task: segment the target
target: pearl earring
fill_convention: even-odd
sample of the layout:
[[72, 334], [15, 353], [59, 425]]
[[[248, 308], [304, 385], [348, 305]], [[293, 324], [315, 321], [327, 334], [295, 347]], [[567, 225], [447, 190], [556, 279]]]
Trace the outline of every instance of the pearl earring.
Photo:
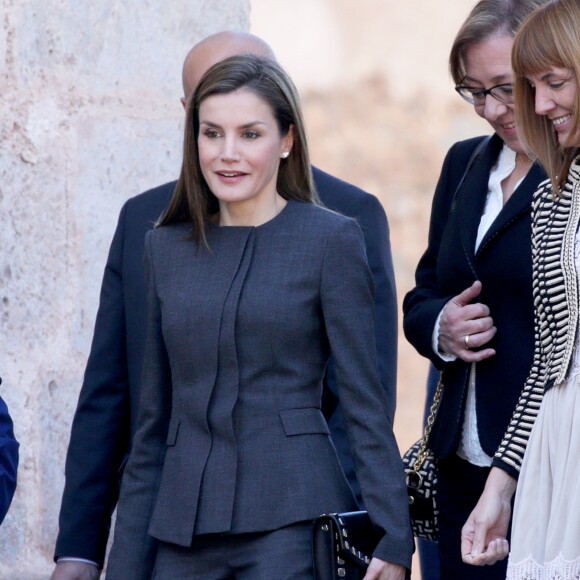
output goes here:
[[285, 151], [281, 153], [280, 157], [284, 159], [288, 158], [289, 154], [289, 151]]

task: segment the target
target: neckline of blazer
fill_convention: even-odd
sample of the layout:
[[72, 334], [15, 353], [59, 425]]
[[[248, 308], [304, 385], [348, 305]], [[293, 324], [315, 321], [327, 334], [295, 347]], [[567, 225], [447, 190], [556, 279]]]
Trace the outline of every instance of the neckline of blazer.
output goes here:
[[482, 251], [499, 233], [520, 216], [531, 212], [532, 197], [538, 186], [545, 178], [545, 174], [539, 165], [535, 163], [530, 169], [525, 177], [513, 193], [489, 228], [476, 251], [475, 246], [479, 225], [484, 208], [487, 196], [490, 172], [497, 160], [504, 143], [498, 136], [494, 135], [479, 157], [474, 161], [469, 173], [457, 193], [457, 203], [454, 211], [460, 211], [463, 217], [459, 226], [461, 240], [465, 250], [470, 257], [475, 258], [480, 255]]
[[297, 200], [292, 199], [288, 199], [286, 205], [282, 208], [280, 212], [265, 222], [256, 226], [250, 225], [233, 225], [221, 226], [213, 222], [208, 222], [208, 230], [219, 231], [237, 231], [265, 229], [276, 226], [278, 223], [283, 221], [286, 215], [292, 213], [292, 206], [297, 203], [302, 203]]

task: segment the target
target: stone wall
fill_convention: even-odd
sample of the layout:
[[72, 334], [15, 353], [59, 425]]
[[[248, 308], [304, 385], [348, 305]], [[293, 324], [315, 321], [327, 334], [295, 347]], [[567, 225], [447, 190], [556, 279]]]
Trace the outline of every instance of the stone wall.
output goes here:
[[101, 0], [0, 0], [0, 374], [4, 380], [0, 391], [10, 407], [21, 448], [18, 489], [11, 509], [0, 531], [0, 579], [13, 580], [47, 578], [50, 574], [69, 432], [92, 334], [103, 266], [120, 207], [126, 199], [147, 188], [175, 178], [180, 160], [182, 122], [180, 65], [190, 45], [208, 34], [223, 29], [247, 29], [250, 0]]

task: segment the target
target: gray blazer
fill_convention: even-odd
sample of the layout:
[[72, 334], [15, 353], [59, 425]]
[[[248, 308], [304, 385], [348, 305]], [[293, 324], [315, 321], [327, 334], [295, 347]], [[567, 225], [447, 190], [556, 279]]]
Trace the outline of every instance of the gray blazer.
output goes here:
[[375, 552], [376, 557], [410, 568], [413, 547], [401, 460], [387, 414], [387, 400], [379, 379], [376, 358], [372, 277], [366, 262], [362, 233], [355, 221], [311, 204], [290, 201], [277, 217], [258, 227], [208, 227], [209, 250], [198, 248], [187, 237], [189, 225], [161, 227], [146, 234], [145, 254], [149, 288], [148, 325], [138, 426], [122, 485], [114, 541], [109, 560], [108, 579], [150, 578], [156, 553], [150, 538], [189, 547], [195, 534], [272, 531], [291, 523], [313, 519], [321, 513], [357, 509], [355, 501], [336, 456], [320, 406], [323, 374], [331, 352], [336, 362], [337, 381], [363, 497], [371, 518], [384, 535]]

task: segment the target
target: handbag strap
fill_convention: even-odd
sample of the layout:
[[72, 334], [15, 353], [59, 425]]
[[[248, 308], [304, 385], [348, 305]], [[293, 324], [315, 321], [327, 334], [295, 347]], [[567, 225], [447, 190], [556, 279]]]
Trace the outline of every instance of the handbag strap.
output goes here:
[[418, 473], [429, 453], [427, 446], [428, 440], [441, 402], [443, 389], [443, 382], [440, 376], [430, 409], [429, 415], [427, 419], [424, 431], [417, 454], [417, 458], [410, 469], [416, 473]]

